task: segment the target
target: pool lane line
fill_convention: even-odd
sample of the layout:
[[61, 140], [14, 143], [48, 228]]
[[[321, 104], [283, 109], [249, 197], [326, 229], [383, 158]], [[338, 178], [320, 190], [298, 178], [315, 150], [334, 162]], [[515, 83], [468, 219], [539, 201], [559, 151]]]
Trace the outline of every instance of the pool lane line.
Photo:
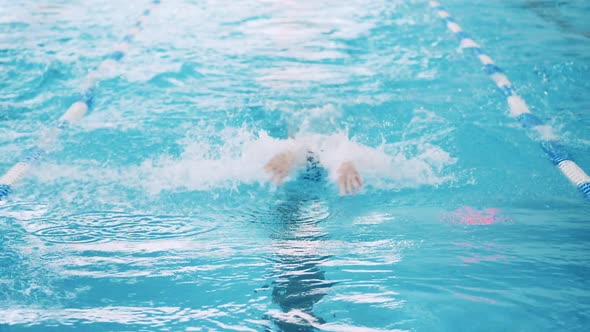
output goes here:
[[10, 193], [14, 184], [26, 175], [29, 170], [40, 162], [43, 157], [47, 154], [47, 150], [50, 146], [56, 140], [58, 135], [71, 124], [84, 117], [88, 110], [91, 108], [94, 95], [94, 87], [98, 79], [98, 74], [109, 70], [126, 55], [129, 45], [140, 32], [145, 21], [155, 7], [160, 4], [160, 0], [152, 0], [149, 5], [138, 18], [133, 27], [122, 39], [121, 43], [115, 47], [114, 51], [108, 55], [106, 59], [102, 61], [96, 70], [90, 72], [86, 77], [81, 85], [78, 100], [71, 105], [61, 117], [55, 127], [46, 129], [41, 138], [40, 143], [24, 153], [19, 161], [10, 168], [0, 179], [0, 201], [6, 198]]
[[590, 200], [590, 177], [572, 160], [571, 156], [558, 141], [558, 137], [553, 132], [552, 128], [548, 125], [544, 124], [542, 120], [531, 112], [522, 97], [519, 96], [514, 89], [512, 84], [499, 66], [495, 64], [491, 57], [484, 53], [482, 49], [455, 21], [451, 16], [438, 1], [429, 1], [430, 7], [436, 11], [438, 16], [446, 25], [449, 30], [454, 33], [459, 40], [461, 49], [470, 49], [483, 65], [484, 72], [494, 81], [499, 90], [507, 99], [510, 116], [516, 119], [524, 128], [529, 129], [539, 141], [542, 149], [547, 155], [555, 166], [569, 179], [588, 200]]

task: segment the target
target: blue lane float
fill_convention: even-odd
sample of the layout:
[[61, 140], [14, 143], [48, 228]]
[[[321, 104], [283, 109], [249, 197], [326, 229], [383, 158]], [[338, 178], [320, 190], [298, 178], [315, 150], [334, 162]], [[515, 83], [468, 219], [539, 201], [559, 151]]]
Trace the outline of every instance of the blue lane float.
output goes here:
[[118, 62], [122, 60], [135, 36], [141, 32], [143, 24], [152, 11], [161, 2], [158, 0], [154, 0], [150, 2], [149, 6], [138, 19], [131, 30], [123, 37], [123, 40], [115, 49], [98, 67], [95, 71], [89, 73], [86, 77], [80, 89], [78, 100], [71, 105], [62, 116], [55, 127], [47, 129], [41, 139], [38, 145], [27, 151], [23, 154], [20, 160], [9, 169], [0, 179], [0, 200], [4, 199], [10, 194], [15, 183], [24, 177], [28, 171], [42, 160], [43, 156], [47, 154], [48, 149], [57, 138], [57, 136], [71, 124], [82, 118], [92, 106], [91, 104], [94, 96], [94, 90], [99, 74], [110, 70]]
[[500, 67], [496, 65], [490, 56], [485, 53], [482, 49], [455, 21], [451, 16], [438, 1], [429, 1], [430, 7], [435, 10], [438, 16], [445, 24], [448, 29], [458, 38], [461, 49], [468, 50], [479, 59], [483, 66], [484, 71], [495, 83], [499, 90], [507, 99], [510, 116], [514, 118], [525, 128], [529, 129], [538, 139], [543, 150], [552, 162], [578, 189], [585, 197], [586, 199], [590, 200], [590, 177], [571, 159], [571, 155], [567, 152], [559, 142], [551, 127], [543, 123], [543, 121], [532, 113], [522, 98], [516, 92], [508, 78]]

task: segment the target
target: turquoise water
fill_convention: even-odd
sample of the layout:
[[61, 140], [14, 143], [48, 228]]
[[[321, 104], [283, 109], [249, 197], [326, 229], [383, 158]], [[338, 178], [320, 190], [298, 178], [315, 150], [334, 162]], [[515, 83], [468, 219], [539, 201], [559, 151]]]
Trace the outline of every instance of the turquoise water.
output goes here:
[[[492, 331], [585, 331], [590, 322], [588, 204], [551, 163], [539, 147], [508, 114], [506, 103], [472, 56], [459, 50], [457, 41], [423, 1], [239, 1], [194, 1], [165, 1], [150, 15], [123, 61], [100, 79], [90, 114], [63, 133], [40, 164], [15, 186], [10, 198], [0, 205], [0, 331], [233, 331]], [[70, 106], [85, 75], [98, 66], [122, 39], [149, 2], [145, 1], [0, 2], [0, 172], [9, 169]], [[448, 1], [442, 4], [504, 70], [533, 112], [550, 123], [581, 167], [590, 170], [590, 82], [589, 5], [584, 1]], [[277, 189], [262, 169], [267, 159], [282, 149], [289, 127], [299, 127], [299, 136], [312, 140], [318, 137], [354, 146], [353, 150], [328, 149], [328, 159], [345, 156], [357, 164], [366, 184], [359, 194], [341, 198], [333, 179], [334, 168], [302, 170]]]

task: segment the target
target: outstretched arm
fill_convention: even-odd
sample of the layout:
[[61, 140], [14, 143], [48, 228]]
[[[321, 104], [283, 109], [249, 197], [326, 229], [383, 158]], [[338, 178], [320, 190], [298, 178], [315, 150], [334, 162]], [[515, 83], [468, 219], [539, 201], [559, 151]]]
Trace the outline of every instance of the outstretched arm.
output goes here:
[[363, 185], [363, 181], [354, 164], [350, 161], [343, 161], [338, 170], [338, 177], [339, 189], [340, 195], [344, 195], [348, 194], [352, 195], [360, 190]]
[[269, 161], [268, 161], [264, 167], [265, 171], [271, 174], [271, 178], [270, 180], [278, 185], [281, 185], [286, 177], [287, 177], [296, 164], [296, 153], [290, 150], [288, 150], [278, 153]]

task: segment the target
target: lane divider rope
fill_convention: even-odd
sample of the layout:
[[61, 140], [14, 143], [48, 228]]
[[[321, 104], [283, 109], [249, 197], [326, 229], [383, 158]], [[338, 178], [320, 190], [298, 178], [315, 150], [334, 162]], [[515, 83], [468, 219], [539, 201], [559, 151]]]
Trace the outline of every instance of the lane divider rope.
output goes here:
[[570, 155], [558, 141], [558, 137], [554, 133], [552, 128], [544, 123], [540, 118], [532, 114], [525, 101], [516, 92], [512, 84], [501, 68], [497, 66], [490, 56], [484, 53], [482, 49], [457, 23], [438, 1], [430, 1], [429, 4], [432, 9], [435, 10], [439, 18], [445, 23], [447, 27], [459, 40], [461, 49], [470, 50], [479, 60], [482, 63], [484, 71], [495, 83], [499, 90], [507, 99], [510, 116], [514, 118], [525, 128], [530, 130], [540, 143], [541, 147], [553, 163], [578, 189], [586, 198], [590, 200], [590, 177], [572, 160]]
[[84, 117], [92, 105], [92, 101], [94, 96], [94, 89], [100, 74], [109, 71], [125, 56], [130, 44], [141, 31], [145, 21], [155, 7], [160, 4], [160, 0], [152, 0], [149, 5], [138, 18], [133, 27], [123, 38], [121, 43], [115, 47], [114, 51], [108, 55], [106, 59], [102, 61], [96, 70], [90, 72], [85, 78], [79, 89], [78, 100], [71, 105], [61, 117], [55, 127], [47, 129], [41, 136], [39, 144], [24, 153], [19, 161], [9, 169], [0, 179], [0, 200], [5, 199], [10, 193], [14, 184], [26, 175], [27, 172], [34, 166], [38, 164], [47, 153], [48, 149], [57, 138], [57, 136], [71, 124], [79, 120]]

